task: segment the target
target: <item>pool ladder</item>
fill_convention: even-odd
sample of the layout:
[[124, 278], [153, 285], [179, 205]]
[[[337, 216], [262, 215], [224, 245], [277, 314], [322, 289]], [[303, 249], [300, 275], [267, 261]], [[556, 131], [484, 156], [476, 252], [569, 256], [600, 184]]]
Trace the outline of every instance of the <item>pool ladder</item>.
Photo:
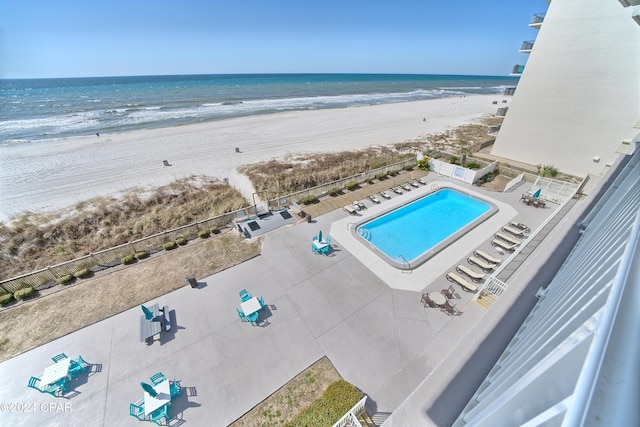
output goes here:
[[434, 192], [438, 191], [440, 188], [437, 183], [433, 183], [432, 188], [431, 186], [431, 191]]

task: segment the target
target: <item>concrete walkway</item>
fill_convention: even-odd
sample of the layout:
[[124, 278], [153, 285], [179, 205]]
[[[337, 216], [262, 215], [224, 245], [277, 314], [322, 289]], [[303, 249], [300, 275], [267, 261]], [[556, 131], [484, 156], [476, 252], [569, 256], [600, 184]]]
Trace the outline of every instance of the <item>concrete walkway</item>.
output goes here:
[[[331, 257], [313, 255], [310, 247], [311, 237], [321, 230], [326, 234], [334, 222], [348, 217], [346, 212], [338, 210], [314, 219], [313, 223], [300, 223], [270, 232], [266, 237], [261, 256], [202, 280], [199, 290], [186, 287], [149, 302], [169, 306], [173, 328], [151, 345], [138, 342], [138, 319], [142, 312], [138, 307], [76, 332], [0, 364], [0, 376], [3, 380], [0, 402], [16, 403], [15, 411], [0, 410], [0, 425], [20, 426], [57, 425], [114, 426], [139, 425], [137, 420], [127, 414], [128, 405], [143, 396], [139, 383], [159, 371], [182, 382], [183, 395], [172, 402], [172, 425], [223, 426], [234, 421], [324, 355], [328, 356], [341, 375], [370, 396], [375, 410], [391, 412], [427, 378], [440, 372], [447, 372], [452, 359], [466, 358], [466, 354], [451, 354], [462, 340], [474, 351], [470, 333], [497, 304], [489, 310], [474, 302], [456, 286], [463, 314], [450, 317], [436, 308], [423, 308], [418, 290], [391, 289], [387, 284], [335, 239]], [[51, 364], [51, 357], [62, 352], [73, 358], [80, 354], [93, 365], [90, 372], [71, 382], [71, 392], [64, 398], [55, 398], [26, 387], [29, 377], [42, 375], [43, 369]], [[263, 295], [269, 307], [261, 317], [262, 325], [257, 328], [240, 321], [235, 311], [239, 304], [238, 292], [245, 287], [254, 295]], [[537, 209], [519, 204], [519, 193], [491, 193], [492, 197], [513, 207], [516, 219], [535, 229], [552, 210]], [[424, 280], [423, 290], [438, 290], [450, 285], [439, 276], [433, 281]], [[462, 262], [475, 247], [468, 247], [464, 257], [449, 258], [451, 268]], [[488, 243], [494, 230], [490, 230], [479, 243], [487, 250], [495, 252]]]

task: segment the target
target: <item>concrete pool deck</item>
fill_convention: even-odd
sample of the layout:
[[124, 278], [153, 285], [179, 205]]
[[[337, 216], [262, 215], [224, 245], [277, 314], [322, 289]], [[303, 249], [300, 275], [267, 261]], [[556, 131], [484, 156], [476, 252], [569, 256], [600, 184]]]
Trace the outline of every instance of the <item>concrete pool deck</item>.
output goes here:
[[[509, 331], [498, 334], [495, 328], [525, 290], [514, 285], [489, 309], [470, 301], [471, 295], [455, 289], [461, 316], [449, 316], [435, 308], [425, 308], [419, 303], [421, 290], [439, 290], [449, 285], [441, 273], [465, 261], [467, 254], [479, 246], [496, 254], [488, 242], [503, 223], [484, 228], [485, 234], [464, 245], [466, 252], [461, 256], [451, 253], [440, 260], [443, 268], [431, 282], [428, 269], [410, 274], [417, 290], [393, 289], [345, 247], [339, 231], [331, 237], [336, 243], [331, 257], [315, 255], [310, 250], [311, 236], [331, 230], [332, 224], [353, 221], [344, 210], [337, 210], [305, 223], [284, 227], [267, 233], [261, 256], [214, 275], [197, 280], [207, 284], [195, 290], [187, 286], [150, 302], [169, 306], [173, 330], [149, 346], [138, 342], [138, 319], [142, 311], [136, 307], [1, 363], [0, 402], [33, 403], [34, 411], [0, 412], [0, 425], [31, 425], [136, 426], [140, 422], [127, 414], [127, 405], [143, 396], [139, 383], [159, 371], [182, 382], [184, 394], [172, 403], [172, 425], [223, 426], [233, 422], [324, 355], [328, 357], [341, 375], [369, 396], [372, 409], [382, 412], [393, 412], [419, 385], [425, 400], [435, 402], [436, 413], [419, 412], [434, 422], [422, 420], [418, 425], [444, 425], [455, 409], [466, 402], [478, 385], [474, 376], [463, 378], [464, 393], [447, 396], [447, 387], [460, 381], [458, 368], [473, 357], [476, 377], [503, 351], [517, 322], [504, 323]], [[93, 365], [91, 373], [71, 382], [69, 397], [57, 399], [27, 387], [28, 377], [41, 375], [43, 369], [52, 363], [51, 356], [62, 352], [73, 358], [80, 354]], [[253, 327], [239, 320], [233, 308], [239, 306], [238, 291], [243, 288], [264, 297], [269, 308], [262, 317], [262, 327]], [[499, 202], [507, 204], [516, 211], [515, 219], [535, 229], [552, 211], [523, 205], [518, 201], [525, 188], [511, 193], [486, 193]], [[525, 315], [536, 300], [528, 295], [518, 307], [518, 314]], [[42, 405], [67, 403], [71, 406], [44, 410]], [[538, 272], [534, 256], [523, 268]], [[477, 356], [478, 347], [489, 338], [490, 347]], [[514, 284], [526, 279], [526, 275], [512, 279]], [[484, 192], [470, 186], [465, 190]], [[438, 400], [448, 396], [444, 404]]]
[[[440, 180], [434, 181], [393, 198], [371, 206], [365, 210], [360, 211], [357, 219], [352, 216], [333, 222], [329, 234], [338, 241], [347, 250], [379, 277], [391, 288], [418, 292], [424, 289], [428, 283], [432, 282], [447, 273], [452, 267], [452, 260], [466, 259], [470, 251], [481, 246], [485, 241], [503, 226], [518, 215], [517, 210], [507, 203], [488, 196], [486, 191], [480, 193], [469, 186], [464, 187], [455, 183]], [[446, 188], [457, 189], [483, 200], [489, 200], [498, 207], [498, 212], [481, 223], [421, 265], [410, 270], [401, 270], [392, 266], [352, 235], [351, 228], [354, 223], [373, 218], [379, 215], [383, 211], [401, 206], [412, 200], [429, 194], [436, 188]]]

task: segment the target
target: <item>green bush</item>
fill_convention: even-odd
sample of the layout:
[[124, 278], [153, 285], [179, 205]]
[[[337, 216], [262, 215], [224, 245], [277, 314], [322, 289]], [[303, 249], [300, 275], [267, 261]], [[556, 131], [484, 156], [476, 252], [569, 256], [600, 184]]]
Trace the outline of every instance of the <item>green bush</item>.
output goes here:
[[186, 245], [188, 242], [186, 238], [181, 236], [177, 238], [175, 242], [179, 245], [182, 246]]
[[13, 294], [9, 293], [4, 294], [0, 295], [0, 306], [3, 306], [9, 304], [14, 298]]
[[354, 181], [352, 181], [346, 184], [346, 189], [352, 191], [356, 189], [360, 188], [358, 182]]
[[198, 232], [198, 236], [203, 239], [210, 237], [210, 232], [207, 230], [199, 230]]
[[342, 189], [338, 187], [333, 187], [335, 188], [331, 188], [328, 192], [328, 195], [334, 197], [339, 195], [342, 193]]
[[559, 170], [555, 167], [551, 165], [536, 165], [538, 170], [538, 175], [539, 175], [543, 177], [551, 177], [551, 178], [555, 177], [559, 174]]
[[373, 179], [372, 178], [368, 178], [366, 181], [367, 184], [371, 184], [373, 183]]
[[412, 171], [414, 169], [414, 165], [408, 165], [403, 168], [406, 171]]
[[330, 426], [334, 424], [343, 416], [358, 402], [362, 399], [363, 394], [356, 389], [353, 385], [343, 380], [338, 380], [330, 385], [325, 391], [320, 398], [315, 401], [308, 407], [285, 426], [287, 427], [310, 426]]
[[74, 276], [70, 274], [66, 274], [57, 278], [56, 280], [58, 284], [65, 285], [69, 284], [73, 281], [74, 277]]
[[466, 168], [471, 169], [479, 169], [480, 167], [481, 166], [477, 163], [471, 162], [473, 163], [470, 163], [466, 164]]
[[398, 172], [394, 170], [391, 170], [387, 172], [387, 175], [393, 177], [397, 175], [398, 173]]
[[381, 173], [375, 175], [375, 179], [379, 180], [380, 181], [385, 180], [387, 178], [387, 174], [385, 172], [381, 172]]
[[313, 204], [319, 202], [319, 200], [317, 196], [313, 195], [305, 197], [301, 201], [301, 203], [305, 205]]
[[430, 170], [430, 166], [429, 163], [431, 160], [431, 158], [427, 156], [425, 156], [417, 162], [419, 170], [428, 171]]
[[134, 256], [135, 255], [127, 255], [121, 259], [121, 263], [124, 265], [126, 265], [133, 264], [136, 259]]
[[28, 298], [32, 296], [35, 290], [31, 287], [25, 287], [27, 288], [22, 288], [14, 292], [14, 296], [16, 299], [23, 300]]
[[139, 260], [144, 259], [149, 257], [149, 253], [146, 251], [137, 251], [135, 254], [135, 258]]
[[458, 159], [455, 157], [450, 157], [449, 159], [449, 163], [454, 165], [458, 164]]
[[177, 246], [176, 242], [172, 241], [170, 241], [163, 244], [163, 249], [167, 251], [175, 249]]
[[214, 234], [218, 234], [222, 231], [216, 227], [212, 227], [214, 228], [211, 228], [211, 233]]
[[85, 278], [90, 276], [91, 272], [92, 271], [88, 268], [84, 268], [79, 270], [73, 275], [77, 278], [80, 279]]

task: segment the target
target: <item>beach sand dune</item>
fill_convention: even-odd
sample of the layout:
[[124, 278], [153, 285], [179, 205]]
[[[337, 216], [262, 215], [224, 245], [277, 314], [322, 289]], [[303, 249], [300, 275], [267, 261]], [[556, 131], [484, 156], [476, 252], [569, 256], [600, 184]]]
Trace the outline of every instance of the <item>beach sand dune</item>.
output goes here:
[[[239, 166], [282, 157], [288, 154], [351, 150], [369, 146], [398, 143], [459, 126], [496, 111], [492, 102], [496, 95], [480, 95], [352, 108], [288, 112], [223, 120], [168, 128], [141, 130], [112, 134], [101, 132], [101, 136], [71, 138], [55, 141], [27, 143], [0, 147], [0, 221], [8, 221], [11, 216], [25, 212], [45, 213], [69, 208], [80, 202], [99, 196], [118, 195], [132, 188], [149, 189], [194, 175], [204, 175], [222, 179], [226, 178], [250, 200], [253, 191], [248, 180], [235, 171]], [[170, 166], [162, 164], [166, 159]]]

